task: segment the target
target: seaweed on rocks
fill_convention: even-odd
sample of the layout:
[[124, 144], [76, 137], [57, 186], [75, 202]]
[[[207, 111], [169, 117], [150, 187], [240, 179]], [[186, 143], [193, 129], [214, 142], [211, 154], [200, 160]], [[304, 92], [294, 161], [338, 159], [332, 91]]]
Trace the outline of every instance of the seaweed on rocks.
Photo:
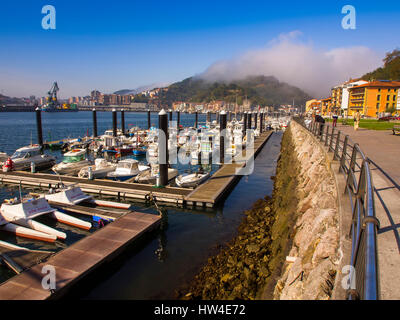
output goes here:
[[182, 289], [178, 294], [180, 299], [225, 300], [231, 300], [235, 299], [250, 300], [271, 297], [269, 293], [274, 284], [290, 244], [298, 200], [295, 193], [297, 182], [296, 178], [298, 165], [294, 152], [294, 147], [292, 143], [290, 130], [286, 130], [282, 140], [281, 153], [279, 157], [272, 198], [267, 196], [255, 202], [250, 210], [245, 211], [245, 215], [238, 229], [237, 236], [221, 249], [219, 253], [209, 258], [206, 264], [194, 278], [186, 289]]

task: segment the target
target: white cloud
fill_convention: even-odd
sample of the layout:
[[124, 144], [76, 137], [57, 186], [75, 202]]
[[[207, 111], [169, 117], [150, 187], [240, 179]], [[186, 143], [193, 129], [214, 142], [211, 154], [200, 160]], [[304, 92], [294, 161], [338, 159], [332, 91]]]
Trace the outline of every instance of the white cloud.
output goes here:
[[355, 78], [373, 70], [382, 64], [381, 59], [373, 50], [362, 46], [342, 48], [337, 48], [325, 51], [316, 49], [312, 44], [300, 40], [301, 31], [293, 31], [287, 34], [283, 34], [268, 43], [266, 48], [250, 51], [236, 58], [217, 62], [210, 66], [200, 77], [212, 81], [228, 81], [243, 78], [252, 75], [274, 76], [279, 80], [298, 87], [317, 97], [329, 96], [330, 88], [351, 78]]

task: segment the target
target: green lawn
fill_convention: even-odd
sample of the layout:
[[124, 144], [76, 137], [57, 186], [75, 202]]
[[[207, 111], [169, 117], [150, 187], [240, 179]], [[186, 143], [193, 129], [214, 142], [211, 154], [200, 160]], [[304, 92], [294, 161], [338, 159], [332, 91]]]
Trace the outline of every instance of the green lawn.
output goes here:
[[[382, 121], [381, 121], [373, 119], [362, 119], [361, 118], [359, 127], [368, 129], [373, 130], [391, 130], [395, 124], [400, 124], [399, 122], [395, 123], [396, 122]], [[347, 119], [347, 124], [351, 126], [355, 125], [353, 119], [349, 117], [348, 121]], [[338, 124], [342, 124], [343, 119], [339, 118], [338, 120]], [[328, 122], [332, 122], [332, 119], [324, 119]]]

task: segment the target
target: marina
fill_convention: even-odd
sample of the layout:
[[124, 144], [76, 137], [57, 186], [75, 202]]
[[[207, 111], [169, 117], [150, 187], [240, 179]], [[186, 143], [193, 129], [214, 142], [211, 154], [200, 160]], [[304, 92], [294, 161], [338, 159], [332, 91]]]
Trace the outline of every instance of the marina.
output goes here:
[[[25, 171], [8, 171], [0, 173], [0, 184], [7, 188], [12, 186], [25, 190], [31, 190], [31, 195], [38, 197], [62, 186], [71, 188], [78, 187], [84, 192], [93, 195], [97, 202], [107, 203], [107, 199], [120, 202], [122, 207], [128, 208], [123, 203], [134, 202], [146, 206], [160, 206], [176, 207], [185, 210], [214, 210], [223, 205], [223, 202], [237, 183], [241, 176], [235, 175], [235, 170], [245, 165], [245, 158], [237, 158], [236, 163], [220, 164], [215, 166], [210, 178], [202, 184], [193, 188], [187, 188], [175, 187], [173, 183], [164, 187], [157, 187], [151, 184], [133, 183], [134, 178], [126, 181], [114, 181], [102, 178], [89, 179], [87, 172], [84, 178], [68, 175], [59, 175], [48, 172], [30, 172], [29, 168]], [[21, 249], [26, 263], [21, 266], [18, 262], [18, 258], [13, 259], [16, 255], [5, 251], [2, 259], [8, 267], [21, 276], [15, 276], [2, 284], [0, 293], [5, 294], [6, 299], [21, 299], [25, 297], [29, 298], [40, 299], [56, 298], [64, 294], [64, 287], [69, 288], [96, 269], [97, 259], [81, 273], [74, 270], [60, 270], [66, 285], [61, 285], [59, 293], [54, 295], [39, 293], [37, 289], [40, 284], [25, 280], [38, 270], [39, 266], [35, 257], [36, 253], [28, 252], [26, 247]], [[70, 252], [79, 253], [72, 250], [75, 244], [84, 243], [96, 235], [117, 223], [126, 223], [127, 216], [132, 214], [150, 216], [145, 213], [127, 213], [127, 210], [108, 210], [103, 206], [84, 205], [76, 203], [62, 203], [48, 198], [49, 205], [57, 210], [90, 220], [96, 221], [97, 224], [105, 222], [106, 226], [95, 231], [55, 254], [51, 251], [42, 253], [39, 249], [37, 254], [42, 255], [47, 263], [53, 263], [53, 257], [69, 256]], [[254, 152], [247, 155], [256, 157], [273, 134], [272, 131], [267, 131], [255, 138]], [[72, 139], [69, 138], [42, 144], [49, 150], [51, 155], [58, 159], [57, 152], [51, 150], [52, 145], [73, 142], [86, 139]], [[161, 221], [157, 220], [144, 228], [127, 243], [135, 243], [140, 238], [142, 234], [157, 228]], [[205, 185], [207, 190], [213, 190], [200, 199], [195, 191]], [[106, 252], [103, 260], [108, 260], [108, 254], [118, 256], [118, 253]], [[13, 297], [9, 296], [11, 287], [13, 292], [21, 292]], [[21, 284], [25, 281], [31, 284], [22, 288]], [[156, 218], [159, 214], [159, 210], [157, 215], [151, 214], [149, 215]], [[75, 266], [81, 271], [82, 266]], [[134, 223], [140, 225], [139, 221]]]

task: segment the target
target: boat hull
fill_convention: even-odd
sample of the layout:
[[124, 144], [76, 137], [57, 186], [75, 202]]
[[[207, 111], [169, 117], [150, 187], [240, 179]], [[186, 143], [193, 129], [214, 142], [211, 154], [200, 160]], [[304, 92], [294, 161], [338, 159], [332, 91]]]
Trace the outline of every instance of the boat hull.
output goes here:
[[52, 235], [41, 232], [28, 228], [11, 223], [6, 223], [8, 224], [2, 225], [0, 226], [0, 230], [3, 231], [9, 232], [14, 234], [17, 236], [34, 240], [43, 241], [52, 243], [56, 241], [57, 237], [54, 235]]

